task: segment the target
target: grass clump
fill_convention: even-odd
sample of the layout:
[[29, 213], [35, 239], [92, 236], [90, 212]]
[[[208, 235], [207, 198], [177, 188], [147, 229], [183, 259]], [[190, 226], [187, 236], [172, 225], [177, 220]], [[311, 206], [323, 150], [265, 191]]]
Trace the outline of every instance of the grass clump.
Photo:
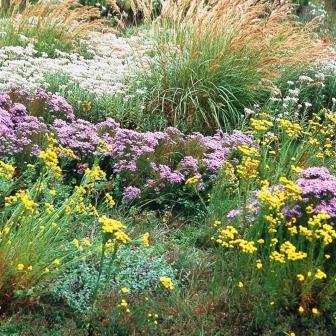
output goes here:
[[270, 87], [270, 81], [279, 76], [287, 66], [309, 64], [326, 57], [328, 53], [324, 44], [313, 36], [311, 26], [300, 24], [290, 15], [290, 4], [272, 5], [265, 1], [220, 0], [209, 3], [203, 1], [196, 0], [190, 1], [164, 2], [161, 15], [153, 26], [157, 42], [157, 54], [150, 66], [142, 75], [144, 84], [148, 89], [148, 104], [155, 112], [163, 111], [172, 125], [189, 129], [210, 130], [220, 127], [227, 129], [239, 126], [242, 122], [243, 106], [248, 107], [266, 97]]
[[3, 15], [0, 22], [0, 26], [2, 33], [2, 38], [0, 42], [0, 47], [9, 46], [26, 46], [30, 43], [33, 43], [35, 49], [41, 53], [47, 53], [49, 57], [56, 57], [58, 50], [66, 52], [74, 51], [85, 52], [85, 45], [80, 41], [87, 36], [89, 32], [102, 26], [102, 21], [98, 19], [99, 15], [98, 9], [79, 5], [75, 0], [68, 0], [60, 2], [45, 1], [41, 1], [34, 3], [27, 2], [23, 9], [22, 1], [16, 0], [11, 3], [7, 9], [4, 7], [0, 8]]

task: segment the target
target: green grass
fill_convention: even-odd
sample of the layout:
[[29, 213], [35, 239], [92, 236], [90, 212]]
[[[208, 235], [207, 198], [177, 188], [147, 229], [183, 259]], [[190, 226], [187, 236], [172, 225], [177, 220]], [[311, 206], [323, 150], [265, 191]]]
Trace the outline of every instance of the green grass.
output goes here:
[[[165, 27], [166, 31], [158, 37], [155, 62], [150, 65], [150, 70], [145, 70], [140, 76], [140, 81], [147, 89], [146, 101], [148, 110], [154, 115], [162, 112], [168, 120], [169, 124], [184, 130], [212, 130], [218, 128], [231, 129], [240, 127], [243, 121], [242, 115], [243, 107], [248, 107], [252, 105], [265, 95], [265, 91], [255, 89], [262, 77], [256, 71], [257, 62], [256, 56], [243, 47], [235, 51], [226, 50], [225, 42], [220, 39], [206, 41], [202, 39], [198, 41], [184, 40], [184, 33], [180, 31], [179, 41], [185, 45], [179, 50], [175, 47], [171, 47], [174, 38], [168, 33], [169, 27]], [[228, 56], [216, 60], [220, 51]]]

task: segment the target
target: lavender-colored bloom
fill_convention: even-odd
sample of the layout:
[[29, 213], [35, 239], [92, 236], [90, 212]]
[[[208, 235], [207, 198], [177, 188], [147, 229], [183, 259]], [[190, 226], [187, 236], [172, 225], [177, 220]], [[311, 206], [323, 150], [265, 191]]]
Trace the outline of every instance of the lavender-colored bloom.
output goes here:
[[123, 196], [123, 200], [127, 201], [129, 200], [133, 200], [139, 198], [141, 195], [141, 190], [139, 188], [132, 186], [128, 186], [124, 191]]
[[187, 156], [183, 158], [180, 163], [181, 164], [181, 168], [184, 170], [190, 171], [194, 174], [196, 174], [198, 171], [198, 160], [194, 158], [191, 156]]
[[313, 167], [305, 169], [303, 172], [302, 171], [299, 175], [299, 178], [302, 179], [316, 179], [325, 180], [336, 179], [336, 177], [332, 176], [327, 168], [323, 167]]
[[234, 219], [242, 214], [242, 209], [234, 209], [230, 211], [229, 211], [227, 215], [227, 218], [231, 220]]
[[80, 153], [89, 154], [93, 154], [101, 140], [97, 134], [95, 126], [91, 123], [82, 119], [78, 119], [72, 123], [68, 123], [62, 120], [58, 119], [53, 123], [53, 129], [57, 136], [59, 141], [62, 145], [70, 148]]
[[178, 171], [172, 171], [170, 167], [166, 165], [159, 165], [158, 168], [159, 174], [161, 179], [169, 181], [172, 184], [179, 184], [183, 182], [185, 178], [183, 174]]

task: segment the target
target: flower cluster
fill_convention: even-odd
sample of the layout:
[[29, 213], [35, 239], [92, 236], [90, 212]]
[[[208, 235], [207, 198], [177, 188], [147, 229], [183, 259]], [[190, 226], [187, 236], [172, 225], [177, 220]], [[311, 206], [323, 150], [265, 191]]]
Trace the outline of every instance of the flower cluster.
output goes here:
[[[72, 109], [63, 98], [39, 90], [35, 96], [30, 95], [16, 87], [9, 95], [5, 94], [0, 96], [0, 134], [5, 140], [0, 146], [0, 156], [11, 156], [16, 153], [22, 153], [33, 156], [38, 156], [45, 161], [47, 166], [58, 165], [58, 156], [70, 156], [77, 159], [77, 164], [85, 164], [93, 160], [96, 155], [105, 159], [106, 167], [109, 172], [120, 175], [122, 180], [123, 200], [130, 201], [148, 195], [155, 196], [176, 186], [182, 189], [185, 184], [194, 185], [203, 192], [212, 183], [234, 149], [238, 147], [245, 148], [253, 148], [253, 142], [250, 137], [238, 131], [229, 134], [218, 132], [212, 136], [204, 136], [198, 133], [187, 135], [174, 128], [168, 128], [164, 131], [150, 132], [140, 132], [123, 128], [111, 118], [97, 124], [93, 124], [85, 120], [75, 118]], [[58, 148], [62, 148], [63, 155], [51, 144], [46, 149], [46, 144], [51, 142], [46, 133], [52, 134]], [[248, 174], [250, 165], [245, 168]]]
[[[29, 45], [25, 48], [8, 46], [0, 49], [0, 90], [3, 91], [8, 91], [13, 83], [18, 85], [31, 93], [40, 87], [44, 87], [48, 89], [45, 76], [51, 73], [55, 75], [59, 73], [69, 78], [70, 83], [74, 83], [80, 87], [98, 95], [125, 93], [127, 90], [126, 79], [130, 77], [136, 68], [135, 54], [145, 60], [147, 56], [144, 54], [153, 47], [150, 39], [143, 34], [127, 38], [118, 36], [112, 33], [92, 33], [88, 41], [90, 48], [87, 52], [93, 56], [86, 59], [81, 55], [75, 53], [69, 54], [58, 51], [58, 58], [50, 58], [46, 55], [39, 56], [33, 45]], [[114, 72], [113, 76], [109, 75]]]
[[[241, 221], [234, 222], [231, 218], [241, 218], [246, 210], [240, 209], [230, 213], [227, 217], [227, 221], [233, 221], [223, 225], [221, 221], [216, 220], [214, 226], [218, 232], [212, 239], [217, 243], [227, 249], [236, 249], [249, 260], [251, 267], [255, 267], [258, 273], [254, 275], [260, 281], [264, 281], [273, 285], [292, 282], [293, 289], [297, 286], [297, 281], [301, 284], [293, 295], [298, 295], [295, 300], [299, 302], [298, 307], [293, 307], [301, 314], [311, 312], [316, 315], [320, 314], [320, 307], [312, 306], [312, 303], [322, 302], [322, 298], [319, 293], [323, 286], [329, 286], [331, 292], [336, 293], [335, 279], [336, 274], [330, 261], [335, 257], [336, 231], [335, 227], [336, 219], [335, 205], [336, 201], [336, 176], [332, 174], [325, 167], [312, 167], [302, 171], [294, 181], [284, 177], [279, 179], [280, 185], [272, 186], [265, 182], [261, 190], [254, 193], [257, 200], [253, 205], [246, 203], [245, 208], [253, 208], [254, 214], [253, 224], [246, 228], [242, 227]], [[306, 297], [310, 295], [310, 301], [305, 301]], [[273, 290], [281, 291], [280, 287]], [[319, 312], [315, 314], [313, 309]]]

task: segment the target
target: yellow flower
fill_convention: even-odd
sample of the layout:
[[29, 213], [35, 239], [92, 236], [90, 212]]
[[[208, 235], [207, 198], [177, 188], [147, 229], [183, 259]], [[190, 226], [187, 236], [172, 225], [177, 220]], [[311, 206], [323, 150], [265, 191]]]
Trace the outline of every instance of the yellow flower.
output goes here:
[[317, 271], [315, 275], [316, 280], [317, 279], [321, 279], [319, 280], [326, 278], [327, 278], [327, 277], [326, 273], [325, 273], [319, 269], [317, 269]]
[[263, 265], [260, 259], [259, 258], [256, 262], [256, 266], [259, 270], [260, 269], [264, 266]]
[[59, 163], [57, 151], [56, 147], [52, 146], [54, 145], [49, 145], [47, 149], [45, 151], [41, 151], [39, 157], [42, 161], [43, 160], [46, 166], [47, 167], [54, 170], [56, 176], [60, 176], [62, 172], [60, 166], [59, 168]]
[[269, 128], [273, 126], [273, 123], [267, 120], [260, 120], [253, 118], [251, 118], [250, 123], [251, 126], [256, 133], [262, 133], [266, 132]]
[[125, 294], [129, 293], [129, 289], [127, 287], [123, 287], [122, 289], [121, 287], [121, 291], [124, 295]]
[[240, 288], [243, 288], [244, 286], [243, 282], [240, 281], [238, 284], [239, 289]]
[[109, 207], [112, 208], [115, 206], [116, 202], [114, 201], [112, 196], [108, 193], [105, 195], [105, 199]]
[[84, 101], [82, 105], [84, 113], [85, 112], [89, 112], [91, 110], [92, 106], [92, 102], [90, 101]]
[[80, 248], [80, 244], [78, 240], [77, 239], [73, 239], [72, 243], [78, 250]]
[[45, 208], [48, 214], [49, 212], [49, 214], [52, 213], [54, 210], [54, 205], [50, 203], [46, 202], [45, 204]]
[[291, 165], [291, 169], [294, 170], [292, 171], [298, 174], [302, 172], [304, 170], [302, 168], [297, 166]]
[[126, 300], [124, 299], [122, 299], [120, 304], [118, 305], [125, 308], [128, 307], [128, 304]]
[[31, 265], [26, 268], [30, 271], [34, 270], [33, 269], [32, 265]]
[[25, 267], [23, 263], [22, 265], [21, 263], [17, 265], [17, 270], [19, 271], [23, 271]]
[[200, 179], [200, 176], [196, 176], [196, 175], [192, 177], [187, 179], [185, 183], [187, 185], [194, 185], [198, 183]]
[[293, 332], [290, 332], [289, 336], [295, 336], [297, 335]]
[[297, 274], [297, 277], [298, 281], [303, 282], [305, 279], [304, 275], [300, 274]]
[[216, 227], [220, 225], [221, 225], [221, 221], [217, 220], [215, 220], [213, 224], [214, 227]]
[[313, 309], [312, 307], [312, 311], [313, 315], [319, 315], [320, 312], [319, 311], [315, 306]]
[[160, 281], [165, 288], [171, 290], [175, 289], [174, 288], [174, 285], [172, 281], [169, 277], [163, 276], [164, 277], [160, 277]]
[[298, 309], [298, 312], [302, 314], [303, 312], [304, 314], [304, 309], [301, 305]]
[[125, 233], [122, 231], [118, 231], [114, 233], [115, 238], [120, 242], [124, 244], [125, 244], [131, 240], [129, 236]]
[[147, 231], [143, 236], [143, 243], [145, 247], [149, 247], [150, 243], [149, 242], [149, 234]]
[[103, 232], [108, 233], [113, 233], [122, 229], [126, 227], [119, 221], [112, 219], [109, 218], [104, 215], [103, 216], [99, 218], [99, 221], [102, 225]]
[[84, 245], [85, 246], [89, 247], [93, 245], [92, 244], [90, 240], [86, 238], [83, 238], [82, 241]]
[[55, 259], [53, 262], [54, 265], [59, 266], [61, 265], [61, 261], [59, 259]]
[[54, 197], [55, 195], [56, 197], [56, 190], [54, 189], [50, 189], [49, 192], [50, 195]]
[[4, 162], [5, 161], [0, 161], [0, 178], [4, 178], [6, 180], [10, 180], [13, 178], [15, 171], [15, 167], [9, 164]]

